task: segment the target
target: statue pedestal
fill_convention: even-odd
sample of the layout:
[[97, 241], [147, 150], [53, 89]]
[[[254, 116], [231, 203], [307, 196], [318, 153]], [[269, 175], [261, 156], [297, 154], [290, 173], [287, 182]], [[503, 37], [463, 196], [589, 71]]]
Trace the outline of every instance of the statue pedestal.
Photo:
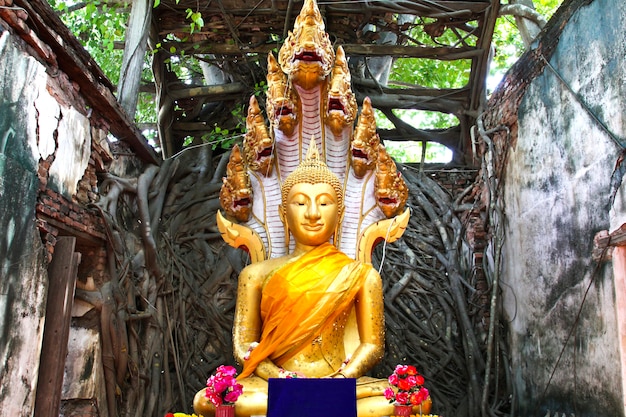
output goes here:
[[321, 416], [328, 417], [356, 417], [356, 379], [318, 379], [297, 378], [293, 379], [268, 379], [268, 406], [267, 417], [317, 417]]

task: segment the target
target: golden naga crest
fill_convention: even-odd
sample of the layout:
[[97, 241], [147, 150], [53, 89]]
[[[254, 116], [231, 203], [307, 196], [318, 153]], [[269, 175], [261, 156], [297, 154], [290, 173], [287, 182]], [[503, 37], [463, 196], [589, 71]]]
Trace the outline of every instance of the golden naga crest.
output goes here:
[[252, 192], [250, 182], [239, 146], [235, 145], [232, 150], [227, 167], [227, 175], [223, 180], [223, 184], [220, 191], [220, 202], [226, 213], [230, 217], [240, 222], [244, 222], [248, 220], [251, 214], [252, 200]]
[[405, 208], [408, 195], [407, 187], [395, 164], [380, 143], [371, 101], [366, 97], [355, 127], [358, 107], [352, 89], [348, 63], [342, 47], [333, 50], [318, 7], [315, 0], [305, 0], [302, 9], [278, 54], [278, 61], [272, 54], [268, 55], [266, 122], [255, 97], [250, 97], [243, 153], [237, 146], [233, 148], [219, 199], [225, 215], [218, 213], [218, 228], [229, 245], [249, 251], [252, 263], [288, 254], [294, 241], [287, 236], [278, 212], [281, 196], [281, 184], [306, 156], [309, 147], [314, 146], [319, 150], [320, 157], [342, 183], [345, 212], [334, 240], [335, 245], [347, 255], [365, 262], [371, 262], [371, 254], [375, 245], [382, 241], [392, 242], [402, 236], [409, 219], [409, 210]]
[[273, 140], [270, 135], [267, 128], [256, 97], [252, 96], [249, 102], [248, 113], [246, 119], [246, 133], [244, 139], [244, 147], [245, 161], [248, 168], [253, 171], [258, 172], [262, 175], [267, 176], [271, 175], [273, 168]]

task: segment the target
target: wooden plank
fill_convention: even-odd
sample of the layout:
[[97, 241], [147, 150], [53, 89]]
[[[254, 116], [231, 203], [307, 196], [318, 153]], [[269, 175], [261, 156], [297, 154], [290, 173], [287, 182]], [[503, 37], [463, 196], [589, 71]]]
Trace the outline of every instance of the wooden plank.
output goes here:
[[80, 254], [74, 252], [76, 237], [60, 236], [57, 241], [53, 257], [48, 269], [49, 285], [38, 381], [35, 402], [34, 415], [38, 417], [55, 417], [59, 415], [65, 360], [67, 353], [67, 348], [78, 265], [80, 261]]

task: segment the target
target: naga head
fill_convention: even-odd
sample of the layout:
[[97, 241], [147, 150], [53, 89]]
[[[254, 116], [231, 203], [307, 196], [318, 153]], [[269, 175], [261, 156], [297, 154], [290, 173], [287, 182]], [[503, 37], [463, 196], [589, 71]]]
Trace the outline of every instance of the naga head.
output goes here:
[[404, 180], [401, 175], [397, 170], [396, 165], [392, 158], [388, 155], [382, 143], [378, 149], [378, 156], [376, 165], [375, 188], [374, 194], [377, 203], [387, 218], [394, 217], [404, 210], [404, 207], [408, 198], [408, 189]]
[[223, 183], [220, 192], [220, 204], [228, 216], [234, 218], [240, 222], [244, 222], [250, 219], [252, 203], [252, 191], [250, 182], [239, 146], [235, 145], [232, 149], [227, 167], [227, 176], [223, 179]]
[[281, 69], [272, 53], [268, 53], [268, 71], [266, 79], [268, 87], [266, 105], [267, 114], [271, 124], [276, 127], [288, 136], [292, 136], [298, 121], [298, 95], [288, 82], [286, 76]]
[[363, 102], [362, 110], [350, 145], [350, 160], [356, 178], [363, 178], [367, 172], [375, 168], [380, 142], [379, 136], [376, 132], [376, 123], [370, 98], [366, 97]]
[[325, 121], [335, 135], [339, 136], [345, 127], [352, 126], [355, 119], [357, 111], [357, 106], [356, 99], [351, 89], [351, 78], [349, 68], [343, 48], [339, 46], [336, 53], [335, 64], [331, 74], [331, 78], [326, 107]]
[[334, 52], [328, 35], [325, 31], [325, 26], [320, 12], [315, 0], [305, 0], [302, 9], [295, 22], [293, 32], [289, 32], [288, 36], [280, 50], [278, 60], [283, 70], [294, 84], [305, 90], [309, 90], [321, 84], [330, 73], [334, 60]]
[[244, 139], [244, 152], [246, 163], [250, 169], [265, 176], [271, 175], [273, 164], [273, 141], [269, 134], [256, 97], [253, 95], [250, 99], [247, 117], [246, 118], [246, 133]]

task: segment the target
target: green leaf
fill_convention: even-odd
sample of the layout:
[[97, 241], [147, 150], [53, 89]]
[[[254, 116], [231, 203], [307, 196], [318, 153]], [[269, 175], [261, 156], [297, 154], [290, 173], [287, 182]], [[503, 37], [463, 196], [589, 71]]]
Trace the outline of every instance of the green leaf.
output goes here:
[[160, 0], [154, 0], [153, 8], [157, 8], [160, 4]]
[[88, 3], [86, 6], [85, 10], [88, 16], [89, 15], [93, 15], [97, 10], [96, 5], [93, 3]]
[[203, 15], [199, 12], [195, 12], [197, 13], [193, 13], [192, 17], [192, 21], [200, 28], [204, 26], [204, 22], [202, 16]]

